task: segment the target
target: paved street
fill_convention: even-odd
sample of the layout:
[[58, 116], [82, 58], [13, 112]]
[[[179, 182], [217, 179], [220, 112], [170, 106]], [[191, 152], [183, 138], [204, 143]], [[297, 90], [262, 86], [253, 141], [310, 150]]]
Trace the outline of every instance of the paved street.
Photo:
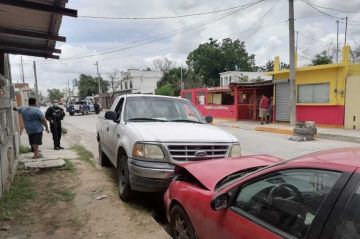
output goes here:
[[[330, 149], [340, 147], [344, 147], [359, 146], [359, 144], [339, 141], [320, 139], [310, 142], [295, 142], [288, 140], [289, 136], [285, 135], [243, 129], [224, 127], [220, 127], [235, 135], [240, 141], [244, 155], [257, 154], [267, 154], [276, 156], [287, 159], [313, 152], [321, 150]], [[97, 116], [99, 115], [91, 114], [89, 115], [66, 116], [64, 122], [65, 127], [69, 127], [69, 129], [78, 130], [77, 134], [80, 138], [79, 140], [90, 150], [97, 156], [97, 144], [95, 139]]]

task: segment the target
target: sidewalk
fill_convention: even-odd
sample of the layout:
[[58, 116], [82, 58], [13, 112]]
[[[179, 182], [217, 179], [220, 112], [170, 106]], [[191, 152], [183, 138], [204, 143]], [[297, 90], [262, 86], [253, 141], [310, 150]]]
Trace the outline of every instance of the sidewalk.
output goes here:
[[[220, 119], [214, 119], [214, 125], [223, 127], [227, 127], [238, 128], [248, 130], [254, 130], [273, 133], [292, 135], [293, 131], [293, 127], [292, 127], [287, 123], [275, 123], [262, 125], [258, 122], [254, 121], [235, 121]], [[360, 130], [353, 130], [337, 128], [328, 128], [318, 127], [318, 131], [317, 138], [327, 139], [340, 141], [360, 143]]]

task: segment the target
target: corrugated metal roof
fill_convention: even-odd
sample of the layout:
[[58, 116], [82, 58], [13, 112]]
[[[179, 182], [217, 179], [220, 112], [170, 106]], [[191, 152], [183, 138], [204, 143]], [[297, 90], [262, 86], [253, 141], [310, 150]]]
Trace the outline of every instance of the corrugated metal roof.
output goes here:
[[0, 51], [7, 53], [14, 54], [40, 56], [48, 58], [57, 58], [57, 56], [52, 53], [60, 53], [61, 51], [55, 49], [57, 39], [58, 40], [66, 40], [58, 35], [63, 15], [76, 16], [77, 12], [75, 10], [64, 8], [68, 0], [38, 0], [26, 1], [0, 0]]

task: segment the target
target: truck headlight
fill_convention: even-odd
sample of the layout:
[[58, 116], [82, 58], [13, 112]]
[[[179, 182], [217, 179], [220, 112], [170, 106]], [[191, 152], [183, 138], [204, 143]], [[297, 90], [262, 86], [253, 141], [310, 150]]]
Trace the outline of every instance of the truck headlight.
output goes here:
[[140, 143], [136, 143], [133, 148], [132, 155], [133, 159], [134, 158], [149, 160], [157, 160], [159, 161], [164, 159], [166, 157], [165, 156], [160, 146], [155, 144]]
[[231, 146], [229, 157], [240, 157], [241, 155], [241, 149], [240, 144], [235, 144]]

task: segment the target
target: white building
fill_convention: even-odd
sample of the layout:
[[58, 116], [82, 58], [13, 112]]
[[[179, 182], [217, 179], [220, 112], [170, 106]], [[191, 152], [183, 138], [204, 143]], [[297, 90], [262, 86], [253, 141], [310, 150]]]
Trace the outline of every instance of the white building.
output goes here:
[[117, 91], [121, 92], [125, 92], [133, 94], [154, 94], [157, 87], [157, 83], [163, 76], [163, 72], [159, 71], [152, 71], [133, 69], [129, 69], [128, 71], [124, 72], [121, 73], [121, 83], [117, 90]]
[[265, 72], [250, 72], [232, 71], [226, 71], [228, 72], [224, 72], [220, 73], [220, 86], [227, 86], [231, 83], [247, 82], [251, 83], [252, 82], [265, 81], [272, 80], [272, 76], [265, 74]]

